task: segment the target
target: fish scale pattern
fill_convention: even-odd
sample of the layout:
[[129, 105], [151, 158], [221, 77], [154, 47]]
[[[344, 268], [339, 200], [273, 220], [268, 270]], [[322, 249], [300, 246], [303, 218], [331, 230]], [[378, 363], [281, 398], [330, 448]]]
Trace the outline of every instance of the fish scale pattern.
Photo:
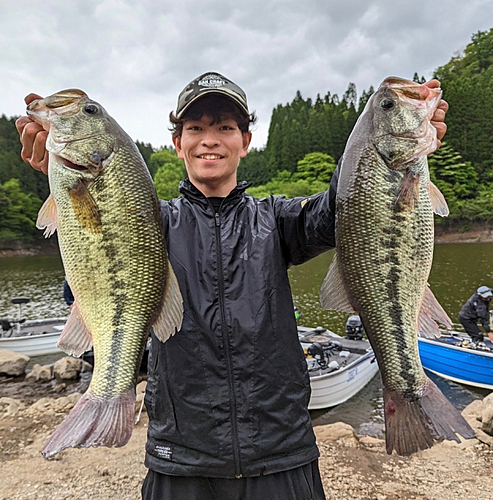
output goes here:
[[433, 251], [433, 216], [427, 185], [428, 181], [425, 163], [420, 165], [420, 196], [418, 205], [412, 210], [399, 210], [395, 202], [404, 173], [390, 170], [371, 146], [361, 152], [358, 167], [351, 176], [347, 197], [338, 200], [337, 237], [341, 269], [346, 281], [351, 301], [362, 315], [368, 334], [378, 358], [383, 379], [386, 386], [401, 393], [418, 393], [427, 379], [420, 363], [416, 340], [418, 315], [424, 290], [431, 267]]
[[[167, 270], [167, 260], [159, 210], [152, 182], [145, 166], [131, 145], [120, 145], [118, 152], [97, 179], [88, 186], [87, 196], [94, 199], [100, 223], [80, 219], [87, 216], [76, 206], [64, 181], [51, 181], [52, 189], [59, 212], [59, 241], [65, 269], [85, 325], [93, 337], [95, 361], [95, 369], [90, 389], [96, 395], [110, 399], [132, 387], [144, 348], [150, 324], [162, 302]], [[50, 168], [53, 176], [66, 175], [62, 168]]]

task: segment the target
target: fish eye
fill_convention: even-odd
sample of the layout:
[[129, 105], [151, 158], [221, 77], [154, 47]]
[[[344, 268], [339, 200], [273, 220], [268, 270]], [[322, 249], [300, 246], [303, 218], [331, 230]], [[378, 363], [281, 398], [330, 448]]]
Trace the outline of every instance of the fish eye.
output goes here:
[[84, 110], [87, 114], [92, 115], [98, 113], [99, 109], [96, 105], [92, 104], [89, 104], [85, 106]]
[[383, 109], [388, 110], [394, 107], [394, 103], [392, 100], [388, 99], [383, 99], [380, 104]]

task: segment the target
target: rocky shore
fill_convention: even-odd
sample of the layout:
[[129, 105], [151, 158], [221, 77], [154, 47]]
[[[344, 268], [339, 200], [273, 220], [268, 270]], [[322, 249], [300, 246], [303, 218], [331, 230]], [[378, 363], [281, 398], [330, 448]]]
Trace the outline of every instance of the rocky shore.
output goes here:
[[[122, 448], [67, 449], [52, 460], [44, 460], [40, 454], [42, 446], [52, 432], [74, 405], [87, 386], [90, 375], [88, 367], [71, 358], [63, 358], [49, 367], [34, 366], [27, 374], [19, 374], [26, 367], [10, 365], [12, 375], [0, 374], [0, 461], [2, 473], [0, 484], [0, 500], [58, 499], [139, 499], [141, 485], [146, 473], [143, 463], [148, 419], [144, 409], [128, 444]], [[386, 454], [383, 440], [367, 436], [357, 435], [351, 426], [341, 423], [314, 427], [321, 455], [320, 467], [327, 499], [342, 500], [394, 500], [399, 499], [460, 500], [493, 499], [493, 437], [483, 431], [486, 420], [493, 421], [493, 393], [482, 401], [476, 400], [464, 410], [463, 414], [475, 430], [477, 438], [459, 443], [445, 442], [409, 457]], [[137, 388], [136, 416], [138, 417], [145, 385], [143, 380]]]

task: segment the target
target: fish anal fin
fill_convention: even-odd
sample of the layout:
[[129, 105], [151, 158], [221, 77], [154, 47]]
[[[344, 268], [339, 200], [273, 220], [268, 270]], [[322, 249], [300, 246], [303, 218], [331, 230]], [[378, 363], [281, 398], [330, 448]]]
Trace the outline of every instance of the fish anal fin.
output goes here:
[[419, 201], [419, 174], [415, 174], [409, 169], [404, 176], [402, 180], [400, 188], [396, 199], [395, 206], [400, 210], [411, 210], [415, 208]]
[[80, 225], [87, 231], [93, 233], [97, 233], [101, 232], [101, 219], [99, 209], [94, 199], [88, 189], [86, 184], [83, 180], [79, 179], [77, 185], [73, 188], [69, 190], [69, 195], [74, 212]]
[[320, 300], [321, 304], [324, 309], [344, 311], [350, 313], [354, 313], [355, 311], [351, 305], [347, 294], [339, 268], [337, 254], [335, 254], [327, 272], [327, 274], [322, 284], [320, 292]]
[[46, 199], [39, 212], [36, 223], [36, 227], [39, 229], [44, 229], [44, 234], [45, 238], [50, 237], [57, 229], [58, 217], [58, 213], [56, 203], [51, 193], [47, 199]]
[[168, 340], [170, 336], [174, 335], [181, 326], [183, 317], [183, 306], [182, 297], [177, 278], [168, 260], [168, 278], [161, 308], [157, 317], [152, 326], [156, 337], [162, 342]]
[[440, 336], [439, 323], [448, 329], [452, 328], [452, 322], [451, 320], [434, 295], [428, 284], [425, 288], [421, 305], [418, 318], [418, 333], [430, 338], [436, 338]]
[[449, 209], [446, 201], [443, 195], [440, 191], [437, 186], [430, 181], [429, 188], [431, 202], [434, 213], [443, 217], [449, 216]]
[[386, 431], [386, 450], [389, 455], [394, 449], [398, 455], [407, 456], [419, 451], [429, 448], [436, 442], [447, 440], [461, 441], [457, 434], [466, 439], [471, 439], [476, 434], [455, 407], [451, 404], [434, 383], [430, 379], [426, 379], [426, 383], [420, 398], [406, 398], [394, 391], [384, 388], [384, 411]]
[[89, 388], [67, 416], [56, 429], [43, 448], [41, 452], [44, 458], [50, 458], [67, 448], [96, 447], [102, 446], [111, 447], [120, 447], [125, 445], [131, 437], [134, 425], [135, 403], [135, 391], [133, 387], [117, 397], [111, 399], [99, 397], [93, 394]]
[[77, 301], [75, 301], [72, 306], [71, 312], [59, 339], [57, 346], [69, 355], [80, 356], [92, 347], [92, 336], [86, 327], [82, 319], [78, 306]]

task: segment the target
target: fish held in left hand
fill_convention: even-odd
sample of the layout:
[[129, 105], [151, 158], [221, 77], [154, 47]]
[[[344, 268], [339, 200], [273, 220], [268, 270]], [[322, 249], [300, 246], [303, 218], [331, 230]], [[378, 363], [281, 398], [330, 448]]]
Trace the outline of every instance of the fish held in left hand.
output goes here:
[[133, 430], [135, 407], [135, 383], [151, 325], [159, 341], [165, 341], [181, 327], [183, 311], [182, 299], [178, 283], [168, 260], [157, 195], [150, 174], [135, 144], [102, 106], [77, 89], [69, 89], [32, 102], [27, 109], [28, 115], [48, 131], [47, 148], [49, 155], [48, 176], [51, 194], [39, 212], [37, 224], [49, 236], [56, 231], [65, 272], [75, 299], [69, 318], [57, 345], [69, 354], [79, 356], [93, 346], [95, 363], [92, 379], [87, 391], [55, 431], [41, 452], [46, 459], [69, 447], [122, 446], [128, 442]]

